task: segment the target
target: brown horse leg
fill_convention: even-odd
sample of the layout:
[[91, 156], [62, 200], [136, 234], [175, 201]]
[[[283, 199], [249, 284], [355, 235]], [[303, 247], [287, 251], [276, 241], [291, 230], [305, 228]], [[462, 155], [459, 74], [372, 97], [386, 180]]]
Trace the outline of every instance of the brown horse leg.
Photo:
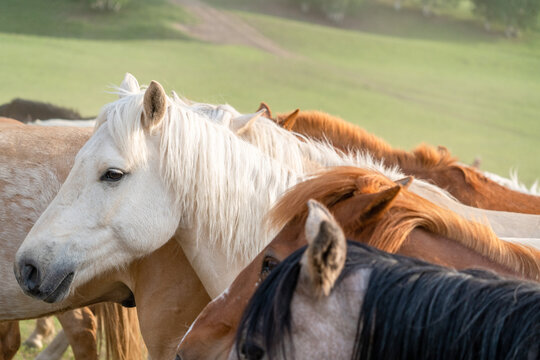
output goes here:
[[57, 317], [62, 325], [64, 331], [73, 351], [76, 360], [98, 360], [97, 337], [97, 322], [94, 313], [87, 307], [61, 313]]
[[19, 323], [18, 321], [8, 321], [4, 322], [0, 322], [0, 360], [10, 360], [14, 357], [20, 346], [21, 340], [20, 336]]
[[39, 349], [43, 347], [43, 342], [46, 341], [54, 335], [56, 331], [55, 332], [54, 322], [52, 317], [44, 317], [36, 320], [36, 327], [32, 333], [24, 343], [26, 346]]

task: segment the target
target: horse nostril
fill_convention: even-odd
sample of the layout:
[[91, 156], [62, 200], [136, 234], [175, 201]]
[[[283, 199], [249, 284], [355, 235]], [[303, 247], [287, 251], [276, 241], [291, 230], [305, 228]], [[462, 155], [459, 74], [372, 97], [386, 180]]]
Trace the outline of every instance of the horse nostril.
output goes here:
[[175, 360], [182, 360], [181, 357], [177, 354], [175, 358]]
[[24, 264], [21, 273], [22, 280], [26, 287], [29, 292], [35, 292], [39, 286], [39, 272], [37, 268], [33, 265], [31, 264]]
[[263, 349], [254, 343], [252, 342], [247, 342], [242, 345], [241, 350], [241, 354], [245, 356], [247, 359], [252, 360], [258, 360], [263, 358], [265, 353]]

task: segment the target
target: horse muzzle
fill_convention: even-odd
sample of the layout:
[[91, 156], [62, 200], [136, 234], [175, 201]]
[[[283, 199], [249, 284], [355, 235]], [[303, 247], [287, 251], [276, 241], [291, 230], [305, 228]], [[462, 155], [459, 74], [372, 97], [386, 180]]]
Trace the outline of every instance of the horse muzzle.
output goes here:
[[29, 258], [23, 257], [14, 265], [14, 272], [17, 280], [24, 293], [34, 298], [50, 303], [62, 301], [67, 295], [75, 274], [74, 267], [65, 264], [51, 268], [46, 271], [34, 261]]

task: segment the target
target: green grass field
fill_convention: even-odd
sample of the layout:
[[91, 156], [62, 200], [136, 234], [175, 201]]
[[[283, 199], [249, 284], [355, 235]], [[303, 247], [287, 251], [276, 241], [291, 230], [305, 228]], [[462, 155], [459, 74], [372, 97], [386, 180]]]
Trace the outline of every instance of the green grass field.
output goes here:
[[[45, 6], [38, 0], [5, 0], [0, 6], [1, 79], [0, 104], [16, 96], [44, 100], [78, 109], [86, 115], [96, 114], [103, 104], [114, 99], [108, 86], [119, 83], [126, 71], [133, 72], [143, 84], [155, 78], [169, 90], [175, 90], [189, 98], [211, 102], [228, 102], [243, 111], [253, 111], [263, 99], [279, 112], [296, 108], [325, 110], [361, 125], [399, 147], [409, 148], [421, 142], [447, 146], [465, 163], [471, 162], [476, 155], [482, 157], [482, 168], [507, 176], [509, 168], [518, 168], [522, 180], [530, 182], [540, 176], [540, 163], [536, 158], [540, 145], [540, 34], [535, 31], [527, 32], [520, 40], [509, 40], [485, 33], [480, 23], [472, 23], [470, 19], [453, 20], [448, 18], [425, 19], [412, 10], [397, 14], [388, 6], [370, 5], [357, 17], [364, 20], [362, 30], [352, 31], [246, 12], [237, 12], [247, 21], [296, 56], [285, 59], [248, 47], [213, 45], [189, 39], [172, 28], [174, 22], [194, 21], [179, 8], [162, 0], [135, 1], [117, 15], [89, 12], [75, 1], [53, 0]], [[383, 24], [390, 24], [385, 33]]]
[[[540, 31], [528, 31], [521, 39], [508, 40], [497, 34], [486, 34], [479, 22], [460, 11], [457, 17], [442, 16], [426, 19], [415, 9], [406, 9], [398, 14], [385, 4], [368, 4], [356, 17], [358, 25], [354, 31], [254, 13], [255, 6], [242, 11], [237, 7], [228, 8], [294, 56], [283, 58], [248, 47], [216, 45], [196, 41], [175, 30], [174, 23], [189, 23], [196, 21], [178, 7], [164, 0], [134, 0], [118, 14], [105, 14], [89, 10], [83, 3], [71, 0], [3, 0], [0, 5], [0, 104], [17, 97], [46, 101], [80, 110], [85, 116], [97, 114], [102, 105], [115, 99], [109, 86], [119, 84], [125, 72], [131, 72], [144, 84], [153, 79], [189, 98], [209, 102], [228, 102], [244, 112], [255, 111], [260, 101], [267, 101], [275, 111], [288, 111], [296, 108], [325, 110], [358, 124], [384, 138], [395, 146], [408, 149], [422, 142], [446, 146], [465, 163], [469, 163], [477, 156], [481, 156], [483, 169], [507, 175], [510, 168], [518, 168], [521, 180], [530, 183], [540, 176], [540, 42]], [[23, 336], [30, 334], [31, 322], [23, 322]], [[34, 352], [24, 351], [17, 359], [30, 359]]]

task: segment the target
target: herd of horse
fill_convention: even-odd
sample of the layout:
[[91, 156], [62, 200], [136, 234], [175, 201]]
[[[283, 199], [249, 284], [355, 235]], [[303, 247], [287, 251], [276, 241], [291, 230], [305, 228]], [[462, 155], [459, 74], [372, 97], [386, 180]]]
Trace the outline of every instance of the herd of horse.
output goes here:
[[254, 114], [241, 114], [231, 106], [196, 103], [165, 92], [157, 81], [144, 88], [128, 73], [118, 89], [119, 100], [104, 106], [92, 127], [30, 125], [0, 117], [0, 359], [12, 359], [20, 345], [18, 321], [56, 314], [63, 328], [41, 359], [56, 359], [70, 343], [76, 359], [96, 360], [100, 357], [99, 331], [104, 333], [106, 357], [114, 359], [161, 359], [275, 359], [288, 358], [387, 359], [538, 359], [540, 350], [540, 195], [461, 163], [444, 148], [422, 145], [411, 152], [396, 149], [363, 129], [325, 113], [300, 110], [274, 115], [264, 102]]

